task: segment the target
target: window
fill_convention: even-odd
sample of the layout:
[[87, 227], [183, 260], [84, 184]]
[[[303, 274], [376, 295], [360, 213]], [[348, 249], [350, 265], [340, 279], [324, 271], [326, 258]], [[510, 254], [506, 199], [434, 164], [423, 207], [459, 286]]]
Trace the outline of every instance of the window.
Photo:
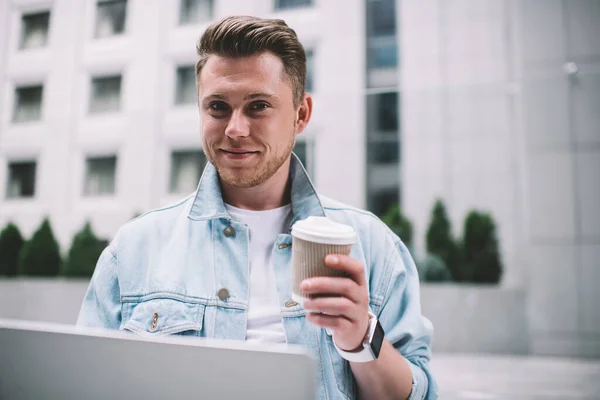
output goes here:
[[41, 112], [43, 88], [42, 84], [41, 85], [28, 86], [17, 87], [15, 91], [15, 104], [13, 117], [13, 121], [17, 122], [36, 121], [41, 120]]
[[396, 33], [396, 9], [395, 4], [396, 0], [368, 0], [367, 4], [368, 26], [369, 36], [374, 36], [378, 37], [385, 36], [394, 36]]
[[34, 196], [35, 192], [35, 185], [36, 165], [36, 161], [23, 161], [19, 162], [13, 162], [8, 164], [8, 182], [6, 194], [6, 198], [10, 199], [13, 198], [29, 198]]
[[31, 14], [26, 14], [22, 16], [21, 40], [20, 45], [20, 49], [31, 49], [44, 47], [47, 43], [47, 39], [49, 26], [50, 11]]
[[311, 6], [313, 2], [311, 1], [313, 0], [275, 0], [275, 8], [280, 10], [291, 9], [301, 7]]
[[386, 93], [369, 94], [367, 98], [369, 118], [369, 135], [384, 135], [396, 137], [399, 126], [399, 122], [398, 115], [399, 111], [398, 100], [398, 92], [390, 92]]
[[384, 215], [389, 209], [392, 205], [396, 205], [400, 202], [399, 193], [400, 187], [396, 186], [390, 188], [378, 190], [371, 191], [369, 194], [368, 203], [368, 209], [376, 215], [380, 217]]
[[306, 67], [307, 71], [306, 82], [306, 91], [311, 93], [314, 89], [314, 51], [312, 50], [307, 50], [306, 53]]
[[396, 138], [396, 140], [378, 141], [369, 141], [367, 149], [368, 153], [367, 156], [369, 163], [376, 164], [389, 164], [398, 163], [400, 159], [400, 153], [399, 142]]
[[398, 64], [398, 52], [396, 38], [394, 37], [382, 37], [378, 38], [368, 38], [368, 66], [371, 68], [395, 68]]
[[171, 170], [170, 193], [190, 193], [196, 190], [199, 181], [203, 170], [206, 164], [206, 159], [202, 150], [187, 150], [183, 151], [174, 151], [171, 155]]
[[395, 68], [398, 64], [397, 34], [396, 19], [397, 19], [396, 12], [395, 0], [367, 0], [367, 30], [368, 34], [367, 43], [367, 50], [368, 66], [372, 68]]
[[121, 75], [116, 75], [114, 76], [110, 76], [96, 77], [92, 79], [92, 83], [90, 105], [90, 113], [96, 113], [111, 112], [118, 111], [120, 107], [121, 79]]
[[375, 93], [367, 96], [367, 124], [368, 128], [367, 145], [367, 160], [369, 165], [386, 164], [398, 164], [400, 159], [399, 111], [398, 107], [399, 97], [398, 92]]
[[399, 105], [400, 99], [399, 93], [395, 91], [371, 94], [367, 95], [367, 126], [368, 134], [366, 140], [367, 180], [366, 181], [367, 205], [368, 209], [377, 215], [382, 216], [391, 205], [398, 202], [401, 183], [400, 178], [401, 153]]
[[302, 141], [297, 141], [293, 150], [300, 160], [304, 166], [312, 180], [315, 176], [314, 165], [314, 142], [311, 140], [300, 140]]
[[189, 24], [206, 22], [212, 20], [213, 4], [213, 0], [181, 0], [180, 5], [180, 24]]
[[96, 27], [95, 36], [99, 38], [107, 37], [121, 34], [125, 31], [125, 26], [127, 2], [126, 0], [102, 0], [97, 3]]
[[197, 95], [195, 81], [195, 66], [191, 65], [192, 66], [181, 66], [177, 68], [176, 75], [176, 85], [175, 104], [189, 104], [196, 103]]
[[87, 159], [86, 166], [86, 178], [84, 188], [84, 195], [88, 196], [111, 195], [115, 193], [115, 186], [116, 164], [117, 160], [116, 156], [109, 156], [105, 157], [91, 157]]

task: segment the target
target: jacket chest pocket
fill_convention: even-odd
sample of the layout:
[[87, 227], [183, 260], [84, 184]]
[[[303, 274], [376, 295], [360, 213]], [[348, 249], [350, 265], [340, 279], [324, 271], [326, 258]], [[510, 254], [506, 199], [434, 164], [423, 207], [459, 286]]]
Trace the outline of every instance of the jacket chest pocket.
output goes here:
[[133, 332], [142, 335], [169, 335], [173, 334], [197, 336], [202, 336], [202, 332], [205, 308], [205, 305], [190, 303], [173, 299], [162, 298], [148, 300], [137, 302], [123, 303], [122, 310], [122, 321], [120, 329]]

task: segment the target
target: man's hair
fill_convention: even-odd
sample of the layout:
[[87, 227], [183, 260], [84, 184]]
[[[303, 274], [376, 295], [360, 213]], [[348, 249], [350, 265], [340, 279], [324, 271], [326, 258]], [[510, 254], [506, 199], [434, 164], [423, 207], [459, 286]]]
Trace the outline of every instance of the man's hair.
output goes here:
[[295, 108], [299, 105], [304, 95], [306, 76], [306, 56], [305, 51], [296, 34], [282, 19], [266, 19], [249, 16], [231, 16], [214, 23], [209, 26], [198, 41], [197, 50], [199, 57], [195, 68], [197, 84], [199, 85], [200, 74], [210, 55], [232, 58], [238, 58], [256, 55], [266, 52], [271, 52], [280, 58], [283, 64], [283, 72], [291, 84]]

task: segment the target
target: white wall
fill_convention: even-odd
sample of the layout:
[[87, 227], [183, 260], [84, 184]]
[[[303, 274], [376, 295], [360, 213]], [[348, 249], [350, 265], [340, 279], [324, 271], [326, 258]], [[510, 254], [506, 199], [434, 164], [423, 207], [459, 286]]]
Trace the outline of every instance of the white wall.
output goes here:
[[[434, 336], [433, 349], [434, 353], [481, 353], [526, 354], [529, 350], [529, 337], [527, 321], [525, 313], [525, 293], [519, 290], [448, 285], [422, 285], [421, 290], [422, 313], [434, 324]], [[0, 318], [17, 319], [68, 324], [75, 324], [88, 283], [84, 280], [14, 280], [0, 279]]]

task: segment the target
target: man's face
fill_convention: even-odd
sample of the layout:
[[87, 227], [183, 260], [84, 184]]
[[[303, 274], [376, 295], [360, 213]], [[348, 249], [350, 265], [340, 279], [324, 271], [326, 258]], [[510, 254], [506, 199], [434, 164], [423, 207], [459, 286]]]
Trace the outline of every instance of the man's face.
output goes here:
[[304, 122], [298, 123], [298, 113], [293, 104], [292, 86], [283, 74], [283, 64], [278, 57], [270, 53], [241, 58], [227, 58], [214, 55], [209, 57], [201, 72], [199, 80], [199, 101], [203, 149], [209, 161], [216, 167], [222, 182], [236, 187], [245, 188], [257, 186], [271, 178], [289, 158], [295, 142], [295, 137], [305, 126]]

